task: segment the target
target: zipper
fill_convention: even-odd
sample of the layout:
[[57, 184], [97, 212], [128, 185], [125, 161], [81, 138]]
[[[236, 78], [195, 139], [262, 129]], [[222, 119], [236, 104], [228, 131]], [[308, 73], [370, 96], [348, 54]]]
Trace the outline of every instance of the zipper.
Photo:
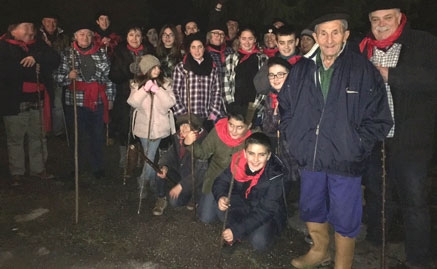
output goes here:
[[324, 114], [324, 108], [325, 108], [324, 106], [318, 123], [316, 129], [315, 133], [316, 135], [316, 139], [314, 149], [313, 156], [313, 160], [312, 169], [315, 170], [315, 160], [316, 160], [318, 144], [319, 134], [320, 125]]

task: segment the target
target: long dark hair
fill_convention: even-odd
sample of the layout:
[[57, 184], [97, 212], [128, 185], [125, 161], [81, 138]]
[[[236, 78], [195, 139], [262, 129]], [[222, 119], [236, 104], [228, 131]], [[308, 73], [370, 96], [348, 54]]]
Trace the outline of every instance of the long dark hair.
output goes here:
[[165, 82], [165, 79], [163, 75], [163, 74], [162, 70], [157, 78], [152, 78], [151, 73], [154, 68], [153, 66], [146, 74], [142, 75], [136, 76], [135, 80], [138, 84], [140, 86], [137, 88], [141, 88], [144, 84], [145, 85], [148, 80], [155, 80], [159, 87], [163, 87], [164, 88], [163, 86]]
[[182, 58], [180, 47], [180, 42], [178, 36], [177, 31], [174, 25], [170, 24], [165, 24], [161, 29], [159, 33], [158, 43], [156, 49], [156, 56], [160, 59], [167, 56], [167, 51], [162, 41], [162, 37], [166, 28], [170, 29], [174, 35], [175, 38], [174, 43], [170, 51], [170, 53], [171, 57], [178, 58]]

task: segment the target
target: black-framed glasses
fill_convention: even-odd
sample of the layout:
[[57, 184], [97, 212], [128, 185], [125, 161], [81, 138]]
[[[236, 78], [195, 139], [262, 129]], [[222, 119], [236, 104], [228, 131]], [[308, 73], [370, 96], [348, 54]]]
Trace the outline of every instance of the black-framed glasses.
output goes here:
[[275, 74], [271, 73], [268, 74], [268, 78], [271, 80], [273, 80], [276, 76], [276, 78], [281, 79], [285, 77], [288, 73], [289, 72], [279, 72]]
[[216, 36], [225, 37], [225, 34], [224, 33], [213, 31], [215, 32], [212, 32], [210, 33]]

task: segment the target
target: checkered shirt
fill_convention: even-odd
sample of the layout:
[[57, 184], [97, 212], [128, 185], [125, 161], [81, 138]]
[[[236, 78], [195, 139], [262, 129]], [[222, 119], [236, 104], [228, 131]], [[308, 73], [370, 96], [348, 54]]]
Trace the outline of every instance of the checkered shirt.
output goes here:
[[[402, 45], [398, 43], [394, 43], [387, 51], [381, 50], [376, 47], [374, 49], [372, 57], [370, 59], [371, 62], [376, 65], [380, 65], [383, 67], [390, 67], [388, 68], [396, 67], [399, 57]], [[388, 134], [387, 137], [390, 138], [394, 136], [395, 128], [394, 108], [393, 99], [389, 84], [385, 83], [387, 94], [388, 102], [390, 110], [393, 120], [393, 125]]]

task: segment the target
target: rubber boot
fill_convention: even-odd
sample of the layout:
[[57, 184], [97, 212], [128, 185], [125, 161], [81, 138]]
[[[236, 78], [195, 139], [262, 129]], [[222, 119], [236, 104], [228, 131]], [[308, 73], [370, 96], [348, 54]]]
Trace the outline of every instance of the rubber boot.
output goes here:
[[335, 233], [335, 245], [336, 249], [335, 260], [335, 269], [348, 269], [352, 268], [354, 254], [355, 244], [355, 238], [353, 238], [345, 237], [337, 233]]
[[136, 145], [129, 145], [129, 148], [127, 164], [127, 175], [130, 176], [132, 175], [137, 165], [138, 155], [138, 146]]
[[329, 223], [324, 223], [306, 222], [309, 234], [313, 240], [313, 244], [308, 253], [292, 260], [291, 265], [296, 268], [301, 268], [316, 267], [322, 265], [328, 265], [331, 260], [330, 256], [328, 252], [329, 240]]

